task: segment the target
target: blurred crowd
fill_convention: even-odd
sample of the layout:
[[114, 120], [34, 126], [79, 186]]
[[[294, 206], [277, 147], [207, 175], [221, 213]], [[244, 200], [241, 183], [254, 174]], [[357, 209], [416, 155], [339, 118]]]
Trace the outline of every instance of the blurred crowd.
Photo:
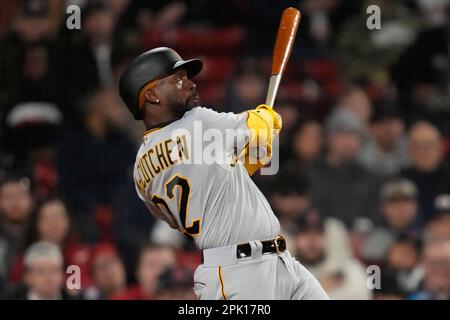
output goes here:
[[[317, 277], [332, 299], [450, 299], [450, 35], [450, 1], [446, 0], [310, 0], [296, 1], [224, 0], [220, 2], [201, 0], [3, 0], [0, 5], [0, 299], [194, 299], [192, 277], [201, 256], [193, 244], [150, 215], [135, 193], [131, 168], [145, 128], [134, 122], [118, 96], [117, 81], [125, 65], [141, 52], [159, 46], [173, 47], [185, 58], [200, 57], [206, 67], [195, 79], [203, 106], [222, 111], [242, 112], [264, 102], [274, 39], [282, 9], [292, 5], [303, 11], [299, 34], [274, 107], [284, 118], [279, 147], [280, 172], [273, 176], [254, 175], [254, 181], [266, 195], [281, 224], [290, 251]], [[73, 3], [81, 7], [81, 30], [71, 30], [66, 27], [66, 8]], [[381, 30], [368, 30], [366, 7], [374, 3], [381, 8]], [[372, 277], [371, 266], [379, 266], [379, 279]]]

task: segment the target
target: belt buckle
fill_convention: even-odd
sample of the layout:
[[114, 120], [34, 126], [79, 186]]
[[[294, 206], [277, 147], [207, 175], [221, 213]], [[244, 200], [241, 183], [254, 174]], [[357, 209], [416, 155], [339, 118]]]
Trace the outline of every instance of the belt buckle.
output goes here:
[[281, 235], [276, 236], [273, 240], [273, 243], [275, 247], [276, 251], [277, 254], [281, 254], [281, 252], [279, 248], [278, 240], [282, 240], [285, 238]]

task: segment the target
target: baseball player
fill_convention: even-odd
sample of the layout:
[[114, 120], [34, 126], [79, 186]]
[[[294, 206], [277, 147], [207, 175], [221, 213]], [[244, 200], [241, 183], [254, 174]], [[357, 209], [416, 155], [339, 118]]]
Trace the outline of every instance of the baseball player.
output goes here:
[[[120, 79], [120, 95], [136, 120], [143, 120], [147, 128], [134, 165], [134, 177], [137, 193], [153, 215], [161, 219], [190, 238], [202, 252], [202, 263], [197, 269], [194, 276], [194, 292], [199, 299], [326, 299], [329, 298], [313, 275], [308, 271], [286, 251], [286, 241], [280, 234], [280, 225], [268, 202], [249, 176], [266, 164], [271, 155], [272, 140], [281, 128], [281, 117], [269, 106], [263, 105], [239, 114], [218, 112], [199, 106], [199, 98], [191, 78], [201, 71], [203, 64], [199, 59], [183, 60], [173, 49], [161, 47], [146, 52], [139, 56], [126, 67]], [[199, 124], [204, 131], [219, 132], [224, 137], [229, 130], [243, 132], [232, 139], [221, 139], [224, 143], [216, 145], [216, 161], [199, 161], [193, 157], [212, 144], [210, 140], [193, 138]], [[265, 151], [266, 157], [255, 157], [251, 149], [255, 142]]]

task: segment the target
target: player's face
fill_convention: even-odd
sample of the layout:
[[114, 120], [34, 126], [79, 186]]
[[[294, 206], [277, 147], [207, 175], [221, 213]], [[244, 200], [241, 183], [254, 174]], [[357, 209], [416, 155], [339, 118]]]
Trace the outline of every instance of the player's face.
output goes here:
[[158, 96], [167, 102], [172, 112], [178, 117], [183, 116], [185, 112], [199, 105], [199, 97], [196, 90], [196, 86], [187, 76], [186, 70], [182, 69], [178, 69], [171, 75], [163, 79], [158, 87]]

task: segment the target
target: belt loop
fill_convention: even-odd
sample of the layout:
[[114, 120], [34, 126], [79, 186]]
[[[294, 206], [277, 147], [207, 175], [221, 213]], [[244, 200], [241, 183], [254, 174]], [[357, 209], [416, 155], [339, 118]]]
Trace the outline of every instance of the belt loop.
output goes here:
[[262, 256], [263, 252], [262, 253], [263, 248], [262, 243], [259, 241], [250, 241], [249, 243], [251, 247], [251, 256], [255, 258], [258, 258]]

